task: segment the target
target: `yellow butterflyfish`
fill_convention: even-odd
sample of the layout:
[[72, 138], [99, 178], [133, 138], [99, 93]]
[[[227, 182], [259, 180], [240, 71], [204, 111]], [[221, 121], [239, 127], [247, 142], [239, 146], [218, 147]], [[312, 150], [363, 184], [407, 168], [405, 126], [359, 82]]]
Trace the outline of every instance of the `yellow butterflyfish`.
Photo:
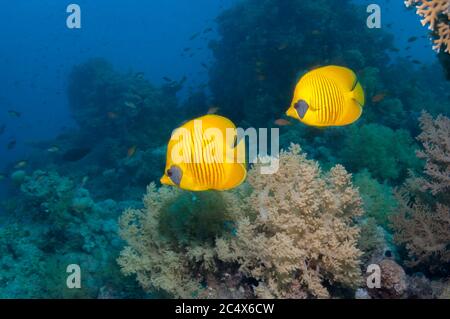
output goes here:
[[238, 187], [245, 179], [247, 174], [245, 160], [245, 139], [238, 141], [237, 130], [233, 122], [224, 117], [211, 114], [189, 121], [174, 131], [168, 145], [165, 173], [161, 179], [161, 183], [166, 185], [177, 186], [184, 190], [197, 191], [216, 190], [223, 191]]
[[356, 74], [351, 70], [347, 68], [338, 66], [326, 66], [311, 71], [306, 74], [299, 80], [295, 89], [294, 96], [292, 103], [286, 114], [291, 117], [295, 118], [307, 125], [318, 127], [337, 126], [344, 126], [353, 123], [359, 119], [362, 113], [362, 109], [365, 103], [365, 97], [363, 89], [357, 78]]

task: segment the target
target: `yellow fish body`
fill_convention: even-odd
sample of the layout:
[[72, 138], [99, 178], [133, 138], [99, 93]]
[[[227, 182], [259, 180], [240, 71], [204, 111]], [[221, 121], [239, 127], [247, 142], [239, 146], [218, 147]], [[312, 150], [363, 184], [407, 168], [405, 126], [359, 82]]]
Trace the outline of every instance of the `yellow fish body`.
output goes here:
[[318, 127], [337, 126], [343, 126], [351, 124], [358, 120], [362, 113], [362, 108], [365, 103], [365, 97], [363, 89], [354, 72], [348, 68], [337, 66], [326, 66], [311, 71], [304, 75], [299, 81], [296, 86], [292, 103], [286, 114], [291, 117], [295, 118], [307, 125]]
[[244, 138], [237, 142], [237, 128], [228, 118], [216, 115], [207, 115], [188, 122], [174, 131], [168, 145], [165, 173], [161, 180], [162, 184], [181, 187], [179, 188], [192, 191], [218, 190], [220, 191], [232, 189], [240, 185], [246, 179], [245, 150], [245, 142]]

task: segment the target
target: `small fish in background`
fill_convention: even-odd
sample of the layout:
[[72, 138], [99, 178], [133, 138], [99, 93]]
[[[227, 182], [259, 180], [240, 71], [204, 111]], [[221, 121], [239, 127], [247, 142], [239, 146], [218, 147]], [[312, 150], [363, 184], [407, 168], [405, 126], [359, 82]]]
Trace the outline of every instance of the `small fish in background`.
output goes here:
[[262, 82], [266, 80], [266, 76], [261, 74], [257, 76], [257, 80], [261, 82]]
[[206, 34], [212, 31], [213, 29], [210, 27], [206, 28], [203, 32], [203, 34]]
[[10, 150], [14, 149], [16, 147], [17, 141], [14, 139], [10, 141], [7, 145], [7, 149]]
[[281, 44], [280, 44], [277, 49], [280, 51], [281, 51], [287, 48], [289, 44], [286, 42]]
[[77, 148], [71, 149], [65, 152], [62, 156], [62, 160], [68, 162], [76, 162], [82, 159], [88, 155], [91, 151], [91, 149], [86, 147], [79, 147], [81, 148]]
[[400, 49], [399, 49], [395, 47], [390, 49], [392, 52], [396, 52], [396, 53], [400, 52]]
[[144, 72], [137, 72], [135, 75], [136, 78], [140, 79], [144, 79], [145, 75]]
[[89, 180], [89, 176], [85, 176], [82, 178], [81, 187], [84, 187], [87, 183]]
[[3, 135], [6, 129], [6, 124], [2, 124], [0, 127], [0, 136]]
[[411, 49], [411, 48], [412, 47], [408, 46], [404, 49], [407, 51]]
[[372, 103], [378, 103], [384, 100], [387, 95], [386, 93], [381, 93], [374, 95], [372, 98]]
[[365, 102], [365, 95], [362, 87], [355, 73], [351, 70], [345, 67], [332, 65], [316, 69], [305, 74], [298, 82], [295, 89], [293, 100], [290, 107], [286, 113], [287, 116], [295, 118], [307, 125], [316, 127], [343, 126], [351, 124], [358, 120], [362, 113]]
[[[245, 139], [241, 139], [237, 142], [238, 137], [236, 126], [228, 119], [224, 117], [216, 115], [206, 115], [199, 118], [189, 121], [182, 126], [183, 132], [187, 132], [191, 138], [200, 142], [198, 143], [186, 143], [176, 137], [178, 130], [174, 131], [167, 148], [167, 157], [164, 176], [160, 180], [163, 185], [176, 186], [182, 189], [192, 191], [199, 191], [214, 190], [223, 191], [235, 188], [245, 181], [247, 174], [246, 166], [245, 162], [241, 163], [237, 160], [239, 155], [244, 156], [245, 160]], [[179, 161], [172, 158], [173, 148], [181, 148], [182, 154], [191, 154], [187, 161], [182, 158]], [[213, 129], [222, 133], [213, 137], [204, 135], [206, 131]], [[210, 158], [206, 153], [215, 150], [219, 153]], [[201, 122], [201, 130], [197, 130], [196, 123]], [[230, 145], [230, 138], [234, 138], [234, 142]], [[234, 136], [229, 137], [230, 131], [233, 132]], [[184, 137], [182, 133], [178, 137]]]
[[14, 169], [22, 169], [28, 166], [28, 161], [26, 160], [23, 160], [19, 161], [14, 165]]
[[125, 106], [131, 109], [137, 109], [137, 106], [132, 102], [127, 101], [123, 104], [125, 104]]
[[56, 153], [60, 151], [60, 148], [58, 146], [54, 145], [50, 147], [46, 150], [50, 153]]
[[8, 112], [9, 116], [13, 118], [17, 118], [21, 117], [21, 113], [14, 110], [9, 110]]
[[216, 114], [220, 109], [219, 107], [213, 106], [209, 108], [207, 114]]
[[192, 34], [189, 39], [191, 41], [197, 38], [200, 34], [199, 32]]
[[285, 119], [278, 119], [274, 121], [274, 124], [278, 126], [289, 126], [293, 124], [289, 121]]
[[416, 42], [415, 41], [419, 38], [417, 36], [413, 36], [408, 39], [408, 43]]
[[135, 145], [131, 147], [127, 150], [127, 157], [130, 158], [134, 156], [137, 150], [137, 146]]
[[118, 118], [119, 117], [117, 113], [113, 112], [108, 112], [107, 115], [109, 119], [113, 120]]
[[184, 48], [183, 50], [184, 52], [188, 52], [192, 49], [188, 47], [186, 48]]
[[165, 77], [164, 75], [163, 80], [170, 83], [171, 82], [172, 82], [174, 81], [170, 78], [166, 76]]
[[206, 69], [210, 68], [207, 66], [209, 65], [204, 64], [206, 63], [201, 63], [201, 66]]
[[390, 23], [386, 25], [388, 27], [386, 28], [391, 28], [392, 27], [392, 23]]
[[411, 62], [414, 64], [420, 65], [423, 63], [421, 61], [417, 60], [412, 60]]

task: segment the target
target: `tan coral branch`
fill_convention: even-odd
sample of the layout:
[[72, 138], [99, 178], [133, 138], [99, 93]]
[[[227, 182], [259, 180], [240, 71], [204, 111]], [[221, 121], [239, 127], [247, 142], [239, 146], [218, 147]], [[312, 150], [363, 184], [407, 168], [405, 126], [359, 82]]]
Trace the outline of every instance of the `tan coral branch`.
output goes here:
[[[439, 52], [445, 45], [445, 52], [450, 53], [449, 42], [450, 42], [449, 27], [448, 22], [450, 18], [450, 0], [406, 0], [404, 4], [408, 7], [416, 7], [416, 14], [422, 17], [421, 24], [424, 26], [429, 25], [429, 30], [434, 31], [438, 37], [434, 42], [433, 49]], [[447, 16], [447, 21], [443, 21], [442, 16]]]

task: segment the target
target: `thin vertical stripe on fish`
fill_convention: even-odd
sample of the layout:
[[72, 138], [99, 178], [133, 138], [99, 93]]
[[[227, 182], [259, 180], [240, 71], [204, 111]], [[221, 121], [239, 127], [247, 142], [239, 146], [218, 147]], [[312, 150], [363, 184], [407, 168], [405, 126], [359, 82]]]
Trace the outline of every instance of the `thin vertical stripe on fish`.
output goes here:
[[300, 79], [296, 86], [292, 103], [286, 114], [291, 117], [295, 118], [308, 125], [319, 127], [348, 125], [358, 120], [362, 113], [362, 108], [365, 102], [364, 92], [354, 72], [347, 68], [336, 66], [326, 66], [309, 72]]
[[[229, 128], [234, 135], [238, 135], [237, 134], [235, 125], [227, 118], [216, 115], [207, 115], [188, 122], [182, 126], [172, 137], [168, 145], [166, 166], [164, 175], [161, 179], [161, 183], [166, 185], [177, 186], [183, 189], [194, 191], [215, 190], [227, 190], [238, 186], [246, 179], [246, 170], [245, 163], [230, 162], [228, 156], [230, 149], [235, 159], [238, 152], [245, 155], [245, 142], [243, 139], [236, 145], [231, 146], [227, 144], [227, 135]], [[186, 159], [180, 160], [172, 158], [172, 153], [175, 148], [181, 146], [182, 154], [189, 154]], [[213, 129], [222, 134], [206, 134], [212, 132], [208, 129]], [[180, 144], [180, 138], [176, 133], [182, 134], [182, 140]]]

